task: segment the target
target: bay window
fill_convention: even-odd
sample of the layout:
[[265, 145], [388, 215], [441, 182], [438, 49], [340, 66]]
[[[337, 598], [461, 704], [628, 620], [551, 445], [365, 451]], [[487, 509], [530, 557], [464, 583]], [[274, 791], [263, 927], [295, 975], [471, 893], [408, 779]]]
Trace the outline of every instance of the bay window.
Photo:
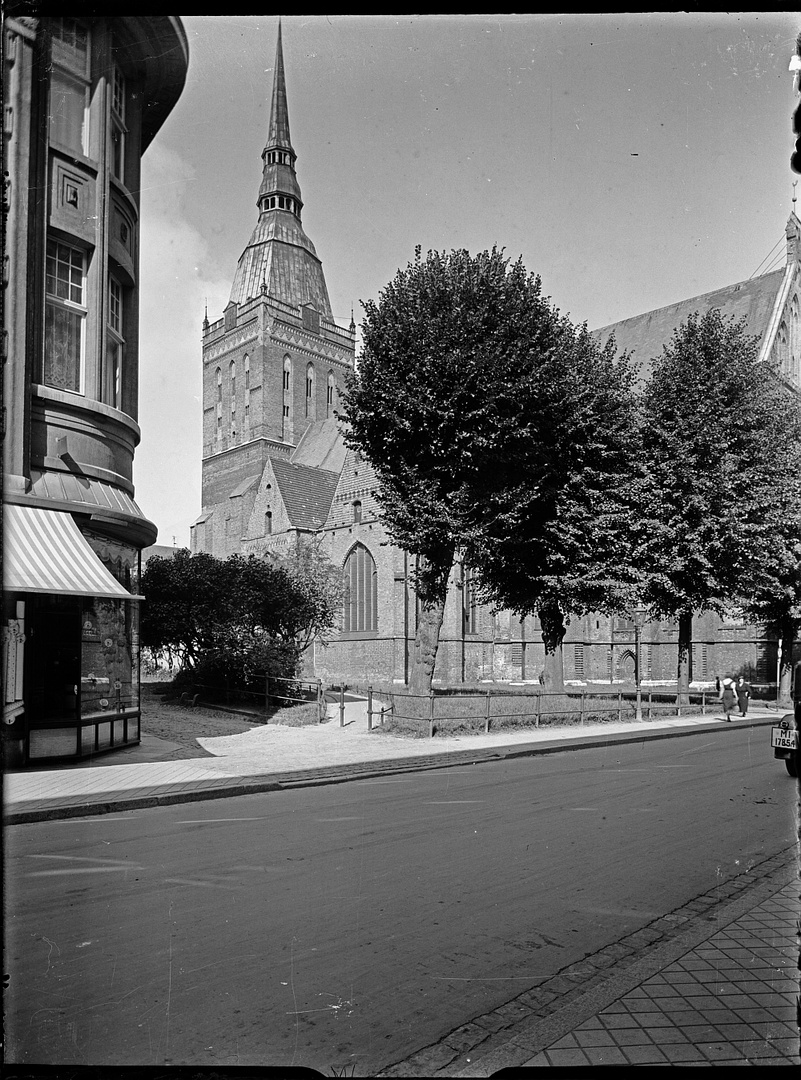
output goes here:
[[105, 360], [103, 371], [101, 390], [101, 400], [115, 408], [121, 408], [121, 385], [124, 344], [123, 329], [123, 291], [121, 285], [114, 277], [110, 276], [108, 284], [108, 311]]

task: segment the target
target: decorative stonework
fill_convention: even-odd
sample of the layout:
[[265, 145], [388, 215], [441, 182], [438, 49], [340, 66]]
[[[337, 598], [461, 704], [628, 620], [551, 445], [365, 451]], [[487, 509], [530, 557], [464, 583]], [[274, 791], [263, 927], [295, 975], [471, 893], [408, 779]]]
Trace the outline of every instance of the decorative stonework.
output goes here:
[[239, 348], [244, 344], [258, 338], [258, 326], [256, 320], [252, 323], [232, 334], [228, 335], [219, 342], [211, 345], [205, 350], [204, 362], [209, 362]]

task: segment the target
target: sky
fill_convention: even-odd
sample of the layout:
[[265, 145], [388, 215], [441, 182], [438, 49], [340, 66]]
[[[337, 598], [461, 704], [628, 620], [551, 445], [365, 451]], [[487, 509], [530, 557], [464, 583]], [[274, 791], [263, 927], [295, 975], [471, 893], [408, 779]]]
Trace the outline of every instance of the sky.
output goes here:
[[[561, 312], [592, 329], [775, 269], [784, 263], [784, 228], [793, 204], [791, 115], [797, 101], [788, 69], [801, 21], [794, 12], [678, 13], [617, 14], [308, 16], [282, 17], [282, 31], [290, 126], [304, 208], [302, 222], [322, 261], [334, 316], [345, 327], [413, 257], [416, 249], [484, 251], [496, 245], [542, 278], [543, 290]], [[189, 545], [189, 526], [201, 512], [201, 326], [206, 304], [211, 322], [222, 316], [239, 258], [257, 221], [256, 202], [268, 125], [278, 19], [271, 16], [182, 16], [191, 54], [185, 90], [142, 160], [140, 283], [140, 442], [134, 471], [137, 504], [159, 528], [158, 544]]]

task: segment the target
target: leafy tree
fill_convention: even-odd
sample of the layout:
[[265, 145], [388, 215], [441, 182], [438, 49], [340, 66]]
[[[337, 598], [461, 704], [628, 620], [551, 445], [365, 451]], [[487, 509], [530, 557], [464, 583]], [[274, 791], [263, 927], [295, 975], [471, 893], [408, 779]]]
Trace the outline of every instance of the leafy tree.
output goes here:
[[[592, 474], [590, 456], [606, 439], [600, 432], [624, 423], [616, 403], [610, 420], [602, 409], [616, 398], [614, 388], [603, 394], [595, 365], [618, 386], [626, 384], [608, 351], [600, 354], [585, 330], [577, 331], [542, 295], [540, 278], [527, 273], [521, 261], [512, 264], [496, 249], [473, 256], [463, 250], [422, 255], [418, 247], [415, 260], [365, 306], [362, 354], [347, 386], [341, 416], [347, 422], [346, 441], [372, 465], [379, 483], [377, 495], [384, 524], [395, 543], [416, 556], [414, 583], [420, 606], [410, 684], [417, 692], [431, 687], [450, 570], [457, 554], [466, 558], [476, 573], [485, 596], [523, 612], [539, 609], [550, 657], [556, 657], [565, 628], [559, 604], [577, 605], [580, 572], [563, 588], [570, 554], [590, 546], [585, 531], [593, 514], [593, 534], [609, 508], [605, 503], [589, 507], [589, 493], [602, 492], [613, 461], [621, 463], [619, 445]], [[600, 600], [607, 574], [598, 567], [588, 592]], [[587, 513], [568, 513], [573, 494], [579, 492]], [[574, 534], [557, 541], [558, 517]], [[593, 449], [584, 454], [574, 442], [588, 438]]]
[[170, 559], [152, 558], [142, 574], [142, 590], [146, 598], [141, 619], [141, 642], [157, 654], [161, 652], [178, 659], [182, 668], [204, 673], [204, 681], [246, 684], [256, 671], [283, 677], [293, 677], [310, 636], [325, 620], [313, 588], [303, 583], [300, 562], [293, 569], [253, 556], [234, 555], [223, 561], [203, 552], [193, 556], [185, 548]]
[[746, 617], [776, 633], [781, 641], [778, 700], [789, 705], [794, 649], [801, 627], [801, 410], [797, 396], [777, 383], [772, 387], [776, 397], [775, 408], [765, 433], [765, 441], [770, 450], [766, 472], [762, 480], [766, 490], [764, 525], [772, 538], [756, 567], [757, 575], [752, 591], [741, 604]]
[[651, 569], [645, 598], [655, 615], [679, 619], [678, 680], [680, 700], [686, 700], [689, 684], [689, 661], [693, 612], [706, 609], [722, 613], [726, 607], [758, 594], [766, 601], [790, 566], [793, 528], [784, 534], [790, 542], [774, 546], [782, 539], [776, 530], [775, 493], [783, 489], [791, 439], [798, 437], [797, 410], [788, 409], [788, 400], [770, 368], [757, 363], [757, 340], [745, 334], [744, 322], [726, 321], [715, 308], [702, 316], [692, 315], [678, 328], [658, 359], [644, 393], [641, 434], [643, 449], [641, 483], [643, 518], [648, 527], [641, 554]]
[[308, 536], [297, 535], [293, 544], [288, 550], [274, 553], [265, 552], [265, 556], [273, 566], [280, 568], [288, 575], [296, 594], [302, 600], [297, 610], [302, 626], [295, 636], [300, 650], [304, 651], [316, 637], [325, 644], [328, 633], [335, 629], [341, 617], [344, 591], [341, 567], [334, 565], [322, 550], [320, 535]]

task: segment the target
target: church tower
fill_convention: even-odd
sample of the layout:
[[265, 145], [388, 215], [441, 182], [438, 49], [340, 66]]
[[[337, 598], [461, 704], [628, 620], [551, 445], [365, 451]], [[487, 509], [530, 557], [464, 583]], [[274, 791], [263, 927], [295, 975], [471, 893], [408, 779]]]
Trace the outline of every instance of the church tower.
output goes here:
[[321, 262], [301, 223], [303, 201], [295, 169], [296, 155], [291, 142], [281, 32], [279, 23], [267, 142], [262, 153], [263, 171], [257, 198], [258, 221], [237, 265], [229, 300], [219, 321], [203, 321], [203, 421], [202, 512], [192, 527], [192, 549], [223, 557], [246, 549], [245, 541], [259, 538], [249, 535], [252, 505], [265, 467], [270, 460], [288, 461], [300, 438], [316, 425], [334, 427], [334, 411], [345, 373], [354, 363], [355, 327], [342, 328], [334, 322]]

